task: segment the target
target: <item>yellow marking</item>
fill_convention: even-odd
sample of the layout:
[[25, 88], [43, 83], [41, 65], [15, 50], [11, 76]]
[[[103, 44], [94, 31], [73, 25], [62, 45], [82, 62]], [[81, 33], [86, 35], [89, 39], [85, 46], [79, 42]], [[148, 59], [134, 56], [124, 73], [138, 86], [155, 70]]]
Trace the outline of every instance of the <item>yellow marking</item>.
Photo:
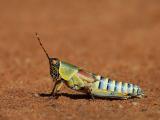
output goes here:
[[98, 80], [100, 80], [101, 76], [99, 75], [97, 75], [96, 78]]
[[112, 80], [111, 86], [110, 87], [110, 91], [113, 91], [114, 93], [115, 84], [115, 80]]
[[106, 90], [107, 89], [108, 79], [109, 78], [104, 78], [104, 82], [103, 89]]
[[124, 87], [123, 90], [124, 88], [124, 93], [128, 93], [128, 83], [124, 83]]
[[93, 89], [98, 89], [99, 85], [99, 82], [101, 81], [97, 81], [93, 83], [92, 86]]
[[57, 91], [60, 91], [61, 87], [62, 89], [63, 83], [64, 82], [60, 82], [59, 85], [58, 83], [56, 87]]
[[119, 82], [118, 85], [118, 93], [122, 93], [121, 89], [122, 87], [122, 82]]
[[84, 87], [85, 85], [84, 81], [77, 76], [75, 75], [74, 74], [72, 78], [74, 85], [78, 85], [80, 87]]
[[101, 90], [97, 89], [93, 89], [91, 92], [91, 94], [93, 94], [95, 96], [103, 97], [110, 98], [114, 98], [123, 99], [127, 99], [130, 97], [126, 95], [128, 94], [116, 93], [115, 93], [111, 91]]
[[72, 77], [74, 75], [78, 72], [78, 68], [68, 63], [61, 61], [60, 62], [59, 73], [60, 75], [64, 80], [69, 81]]
[[57, 81], [55, 84], [54, 89], [54, 93], [55, 93], [59, 92], [63, 85], [63, 81]]
[[68, 86], [72, 87], [73, 85], [74, 87], [74, 83], [72, 79], [71, 79], [67, 82]]
[[[110, 78], [105, 78], [106, 83], [108, 83], [108, 79]], [[106, 87], [107, 87], [107, 86], [106, 85]]]

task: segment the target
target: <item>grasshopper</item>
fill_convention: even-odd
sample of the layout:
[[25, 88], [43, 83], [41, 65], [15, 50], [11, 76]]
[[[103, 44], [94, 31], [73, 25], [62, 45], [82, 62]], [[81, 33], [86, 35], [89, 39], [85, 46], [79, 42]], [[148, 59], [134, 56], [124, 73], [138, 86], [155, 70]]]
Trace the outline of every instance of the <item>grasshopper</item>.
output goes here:
[[57, 97], [57, 94], [61, 89], [64, 84], [70, 88], [74, 90], [82, 92], [87, 94], [91, 96], [91, 98], [98, 97], [106, 98], [121, 99], [125, 99], [137, 97], [140, 98], [145, 95], [144, 94], [143, 90], [138, 86], [134, 84], [132, 84], [125, 82], [119, 82], [115, 80], [112, 80], [109, 78], [94, 74], [94, 73], [81, 69], [81, 68], [71, 64], [64, 61], [59, 60], [58, 58], [54, 58], [50, 57], [43, 46], [39, 36], [36, 32], [36, 37], [39, 42], [39, 43], [47, 57], [49, 61], [50, 74], [52, 79], [53, 79], [53, 82], [55, 82], [52, 92], [49, 94], [53, 97]]

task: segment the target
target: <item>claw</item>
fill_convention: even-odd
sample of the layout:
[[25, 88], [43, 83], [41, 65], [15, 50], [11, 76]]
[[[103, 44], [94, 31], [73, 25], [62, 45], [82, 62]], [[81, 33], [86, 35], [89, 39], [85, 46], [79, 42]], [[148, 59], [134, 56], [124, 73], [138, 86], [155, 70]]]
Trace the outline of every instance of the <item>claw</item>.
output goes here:
[[50, 98], [54, 99], [58, 99], [59, 97], [60, 96], [56, 93], [51, 93], [50, 96]]
[[60, 97], [58, 96], [50, 96], [49, 99], [58, 99]]

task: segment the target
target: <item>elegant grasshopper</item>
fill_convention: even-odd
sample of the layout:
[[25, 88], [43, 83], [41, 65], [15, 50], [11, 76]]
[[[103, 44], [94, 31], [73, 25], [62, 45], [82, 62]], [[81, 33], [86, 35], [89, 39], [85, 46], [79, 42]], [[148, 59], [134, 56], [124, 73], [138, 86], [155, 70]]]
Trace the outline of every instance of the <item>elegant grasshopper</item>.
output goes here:
[[54, 58], [50, 57], [43, 46], [41, 41], [40, 38], [36, 32], [36, 38], [38, 39], [39, 43], [46, 55], [49, 61], [50, 69], [50, 74], [53, 80], [53, 82], [55, 82], [52, 92], [50, 94], [51, 96], [56, 97], [58, 93], [64, 84], [70, 88], [77, 91], [83, 92], [90, 95], [92, 97], [90, 98], [99, 97], [106, 98], [121, 99], [125, 99], [137, 97], [140, 98], [145, 95], [144, 94], [144, 93], [140, 87], [136, 85], [124, 82], [119, 82], [115, 80], [111, 80], [110, 78], [100, 76], [90, 72], [84, 70], [78, 67], [63, 61], [59, 60], [58, 58]]

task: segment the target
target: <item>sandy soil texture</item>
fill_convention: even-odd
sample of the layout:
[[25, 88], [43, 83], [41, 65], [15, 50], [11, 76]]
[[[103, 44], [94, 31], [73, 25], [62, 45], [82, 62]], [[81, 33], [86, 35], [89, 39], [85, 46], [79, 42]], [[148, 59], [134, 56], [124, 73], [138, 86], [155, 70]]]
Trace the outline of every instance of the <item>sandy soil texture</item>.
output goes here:
[[[105, 0], [52, 0], [6, 0], [4, 1], [0, 0], [0, 97], [0, 120], [74, 120], [91, 120], [95, 119], [104, 120], [136, 120], [160, 120], [160, 33], [160, 1], [156, 0], [135, 0], [129, 1], [125, 0], [121, 1]], [[50, 55], [72, 63], [85, 69], [117, 80], [129, 82], [140, 85], [144, 90], [147, 97], [142, 99], [118, 100], [109, 100], [97, 99], [93, 101], [86, 96], [64, 87], [62, 91], [63, 94], [56, 100], [45, 97], [40, 97], [35, 94], [40, 93], [48, 93], [51, 91], [53, 84], [50, 78], [48, 64], [46, 57], [38, 43], [34, 38], [34, 32], [39, 32], [44, 45]]]

